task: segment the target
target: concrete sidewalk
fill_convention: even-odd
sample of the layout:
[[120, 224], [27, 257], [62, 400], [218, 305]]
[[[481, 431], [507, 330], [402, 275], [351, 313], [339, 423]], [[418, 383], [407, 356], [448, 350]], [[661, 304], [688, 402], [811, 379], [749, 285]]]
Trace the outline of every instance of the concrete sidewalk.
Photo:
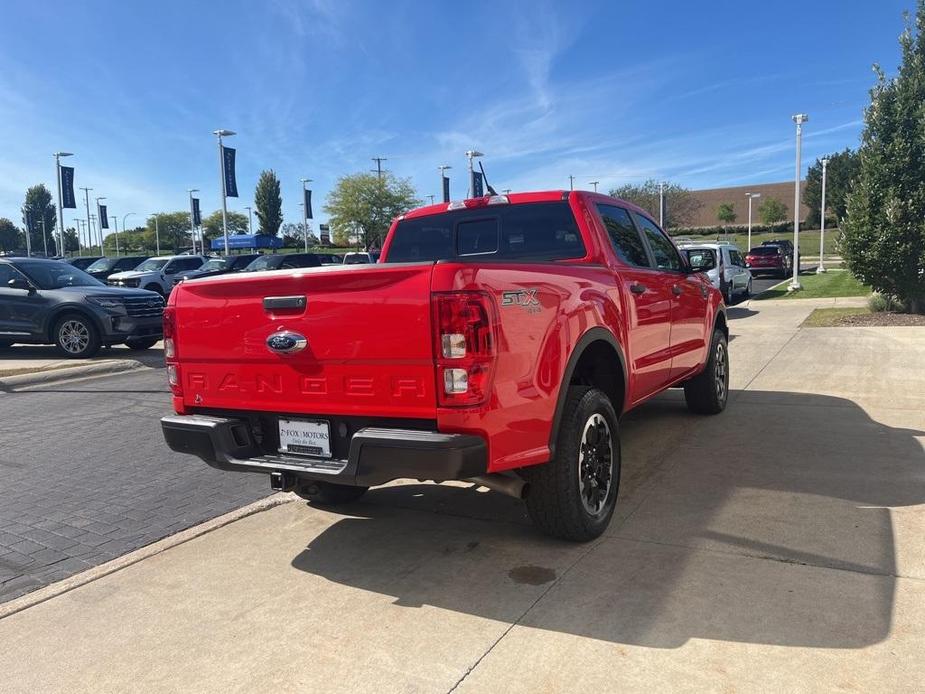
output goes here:
[[164, 363], [162, 343], [158, 342], [154, 347], [143, 351], [133, 351], [121, 345], [101, 349], [97, 355], [89, 359], [70, 359], [62, 356], [54, 346], [18, 345], [0, 350], [0, 388], [88, 376], [120, 372], [149, 367], [162, 367]]
[[676, 390], [631, 413], [623, 421], [624, 468], [618, 516], [603, 540], [586, 546], [545, 540], [529, 526], [519, 502], [450, 485], [397, 484], [371, 491], [363, 501], [334, 513], [292, 502], [246, 518], [0, 620], [0, 692], [117, 691], [520, 692], [921, 690], [925, 677], [925, 395], [925, 328], [797, 328], [814, 306], [808, 300], [787, 300], [731, 308], [733, 395], [727, 413], [710, 419], [688, 415]]

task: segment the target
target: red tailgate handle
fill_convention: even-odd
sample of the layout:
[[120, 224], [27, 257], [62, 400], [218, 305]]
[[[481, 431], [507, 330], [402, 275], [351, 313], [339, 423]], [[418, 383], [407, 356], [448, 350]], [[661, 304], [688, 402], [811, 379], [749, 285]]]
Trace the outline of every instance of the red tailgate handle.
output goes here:
[[297, 296], [286, 296], [264, 297], [263, 304], [264, 309], [268, 311], [287, 310], [304, 310], [307, 304], [307, 299], [305, 295]]

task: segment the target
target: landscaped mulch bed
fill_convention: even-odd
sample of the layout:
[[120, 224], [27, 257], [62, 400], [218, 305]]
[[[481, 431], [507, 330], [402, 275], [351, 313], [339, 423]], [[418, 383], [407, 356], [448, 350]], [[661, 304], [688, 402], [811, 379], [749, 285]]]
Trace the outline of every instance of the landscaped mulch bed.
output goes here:
[[847, 315], [840, 317], [835, 324], [839, 326], [861, 326], [865, 327], [878, 326], [921, 326], [925, 327], [925, 315], [888, 312]]

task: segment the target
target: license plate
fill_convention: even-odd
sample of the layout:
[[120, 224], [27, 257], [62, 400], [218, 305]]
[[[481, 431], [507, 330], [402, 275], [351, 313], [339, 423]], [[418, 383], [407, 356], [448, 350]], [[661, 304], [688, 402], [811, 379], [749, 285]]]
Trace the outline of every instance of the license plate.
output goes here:
[[331, 456], [329, 423], [325, 421], [279, 419], [278, 423], [280, 444], [279, 449], [281, 453], [330, 458]]

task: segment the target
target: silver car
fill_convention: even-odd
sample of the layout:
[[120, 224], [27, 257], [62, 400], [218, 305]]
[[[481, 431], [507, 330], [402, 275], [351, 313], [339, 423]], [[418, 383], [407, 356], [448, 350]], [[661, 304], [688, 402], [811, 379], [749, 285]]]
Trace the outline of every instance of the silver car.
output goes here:
[[706, 263], [697, 263], [711, 268], [706, 272], [712, 284], [722, 292], [727, 304], [731, 304], [737, 295], [751, 296], [752, 290], [752, 276], [738, 247], [732, 243], [722, 242], [688, 242], [679, 244], [679, 250], [690, 260], [692, 256], [698, 255], [705, 256]]

